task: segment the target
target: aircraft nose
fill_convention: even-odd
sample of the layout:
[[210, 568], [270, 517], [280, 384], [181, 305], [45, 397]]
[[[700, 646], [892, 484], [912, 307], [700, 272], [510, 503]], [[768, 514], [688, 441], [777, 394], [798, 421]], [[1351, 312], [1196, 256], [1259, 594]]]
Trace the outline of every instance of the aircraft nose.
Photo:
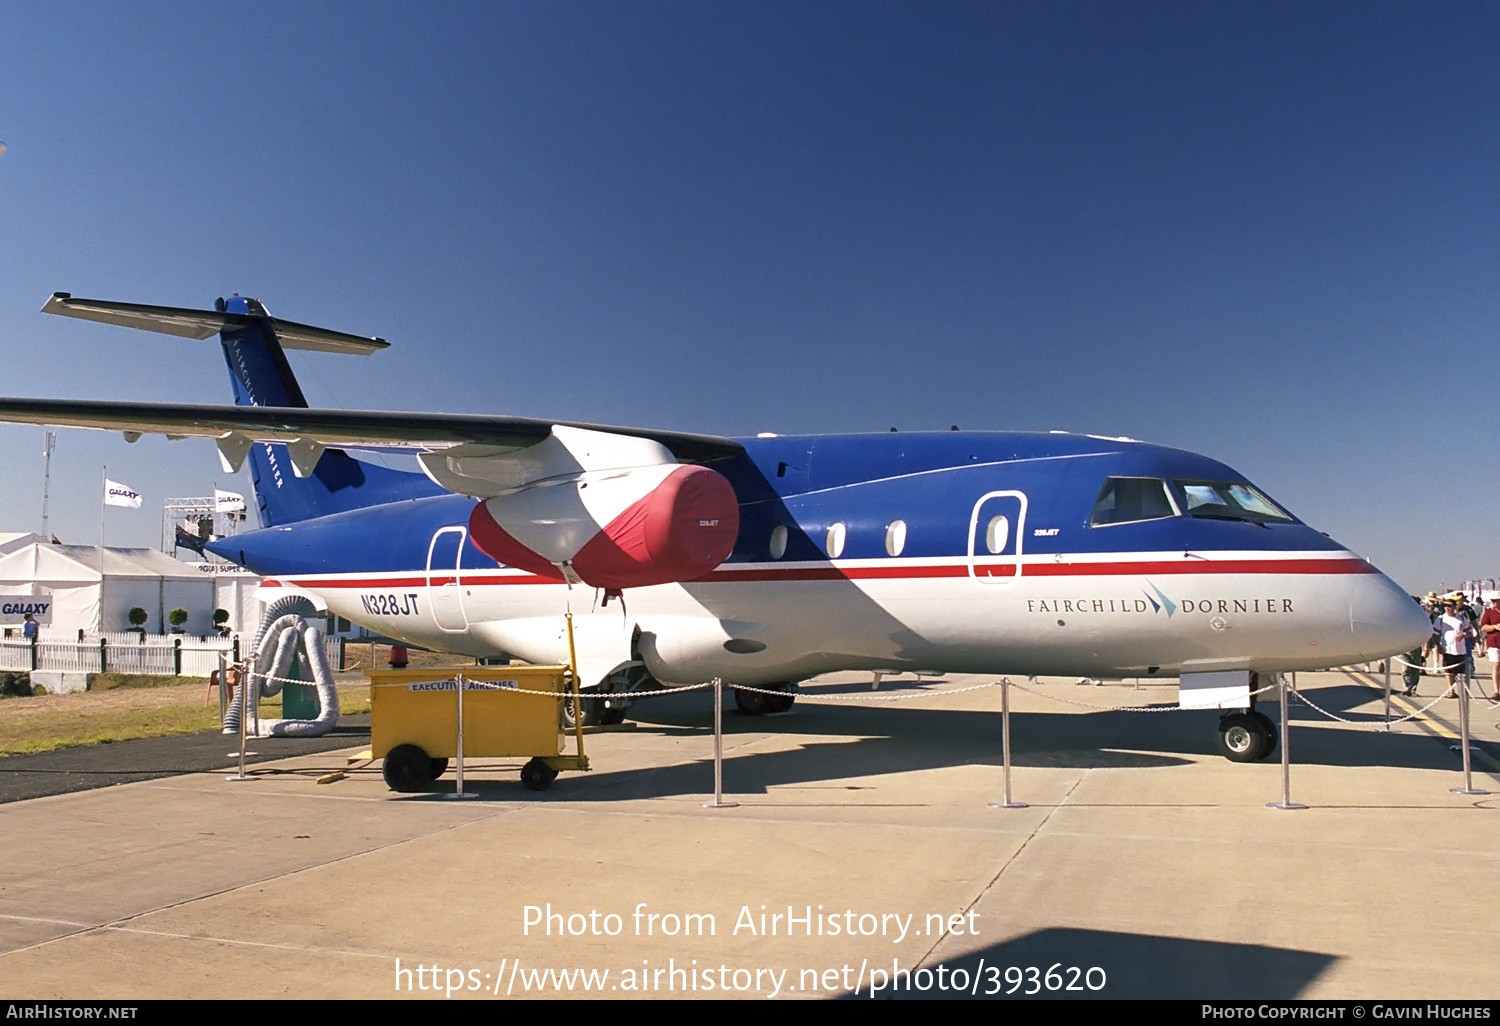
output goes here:
[[1385, 575], [1374, 573], [1358, 577], [1352, 591], [1350, 613], [1351, 627], [1359, 654], [1356, 661], [1378, 659], [1412, 650], [1422, 645], [1431, 634], [1431, 621], [1418, 603]]

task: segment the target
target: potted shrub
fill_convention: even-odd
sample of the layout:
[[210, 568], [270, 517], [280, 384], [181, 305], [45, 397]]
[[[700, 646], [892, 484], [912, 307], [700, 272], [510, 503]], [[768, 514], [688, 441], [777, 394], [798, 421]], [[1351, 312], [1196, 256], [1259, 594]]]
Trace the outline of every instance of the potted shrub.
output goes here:
[[132, 627], [132, 629], [143, 638], [145, 633], [144, 626], [150, 616], [145, 609], [141, 607], [134, 607], [128, 611], [127, 617]]
[[172, 629], [172, 633], [178, 634], [183, 633], [182, 626], [188, 620], [189, 616], [188, 612], [182, 608], [175, 608], [168, 613], [168, 621]]
[[212, 619], [216, 633], [221, 636], [226, 637], [231, 633], [228, 624], [230, 614], [226, 609], [220, 608], [214, 611]]

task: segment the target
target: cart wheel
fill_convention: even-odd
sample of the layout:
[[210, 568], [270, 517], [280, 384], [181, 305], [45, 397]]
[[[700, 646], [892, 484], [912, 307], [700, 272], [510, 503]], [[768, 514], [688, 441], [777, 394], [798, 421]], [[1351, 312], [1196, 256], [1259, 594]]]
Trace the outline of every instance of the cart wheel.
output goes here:
[[449, 763], [449, 759], [445, 758], [430, 758], [430, 779], [435, 780], [441, 777], [447, 770]]
[[408, 793], [420, 791], [434, 778], [430, 775], [434, 760], [430, 759], [424, 750], [417, 745], [405, 744], [391, 749], [384, 758], [382, 771], [385, 782], [392, 790]]
[[534, 791], [542, 791], [549, 787], [557, 775], [557, 771], [553, 769], [541, 758], [533, 758], [523, 766], [520, 776], [521, 782], [526, 789]]

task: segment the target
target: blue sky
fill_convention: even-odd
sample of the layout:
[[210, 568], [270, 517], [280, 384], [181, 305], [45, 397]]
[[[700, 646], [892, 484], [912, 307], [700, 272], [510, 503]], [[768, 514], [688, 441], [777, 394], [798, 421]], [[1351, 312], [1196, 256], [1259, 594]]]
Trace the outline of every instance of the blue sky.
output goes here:
[[[203, 307], [236, 290], [289, 319], [388, 338], [393, 348], [368, 359], [293, 356], [314, 405], [510, 413], [733, 434], [945, 428], [1070, 430], [1129, 435], [1207, 453], [1233, 465], [1296, 512], [1417, 589], [1500, 572], [1486, 414], [1500, 309], [1500, 7], [1491, 4], [1055, 3], [697, 3], [8, 5], [0, 34], [0, 395], [219, 402], [230, 394], [217, 346], [39, 315], [48, 293]], [[161, 499], [228, 485], [210, 445], [64, 430], [53, 463], [52, 529], [66, 541], [97, 541], [99, 466], [146, 493], [142, 511], [110, 510], [110, 543], [155, 544]], [[41, 429], [0, 428], [0, 530], [40, 527]]]

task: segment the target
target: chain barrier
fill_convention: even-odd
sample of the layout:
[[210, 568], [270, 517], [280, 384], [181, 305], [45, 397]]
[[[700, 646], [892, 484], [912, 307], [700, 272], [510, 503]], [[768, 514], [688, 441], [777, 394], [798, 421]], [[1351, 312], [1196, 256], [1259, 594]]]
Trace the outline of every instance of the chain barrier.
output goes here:
[[[1000, 686], [998, 682], [987, 682], [962, 688], [918, 692], [904, 695], [823, 695], [802, 691], [791, 693], [806, 697], [814, 697], [822, 701], [845, 701], [890, 702], [922, 699], [955, 694]], [[600, 692], [581, 691], [581, 697], [600, 699], [614, 696], [636, 698], [656, 697], [711, 689], [715, 686], [711, 682], [650, 691]], [[508, 693], [558, 699], [560, 692], [499, 687], [495, 682], [466, 679], [467, 690], [503, 690]], [[739, 685], [726, 685], [737, 691], [766, 695], [772, 697], [786, 697], [790, 692]], [[418, 681], [405, 682], [387, 682], [368, 686], [384, 688], [406, 688]], [[257, 675], [260, 679], [300, 684], [307, 682], [299, 680]], [[450, 682], [453, 677], [434, 675], [433, 682]]]
[[1388, 726], [1410, 721], [1416, 719], [1444, 700], [1444, 696], [1440, 695], [1426, 706], [1400, 718], [1390, 720], [1388, 724], [1383, 720], [1379, 726], [1370, 726], [1367, 721], [1354, 720], [1343, 717], [1324, 709], [1311, 700], [1299, 689], [1293, 689], [1291, 693], [1300, 701], [1328, 719], [1353, 726], [1367, 728], [1374, 732], [1384, 733]]

